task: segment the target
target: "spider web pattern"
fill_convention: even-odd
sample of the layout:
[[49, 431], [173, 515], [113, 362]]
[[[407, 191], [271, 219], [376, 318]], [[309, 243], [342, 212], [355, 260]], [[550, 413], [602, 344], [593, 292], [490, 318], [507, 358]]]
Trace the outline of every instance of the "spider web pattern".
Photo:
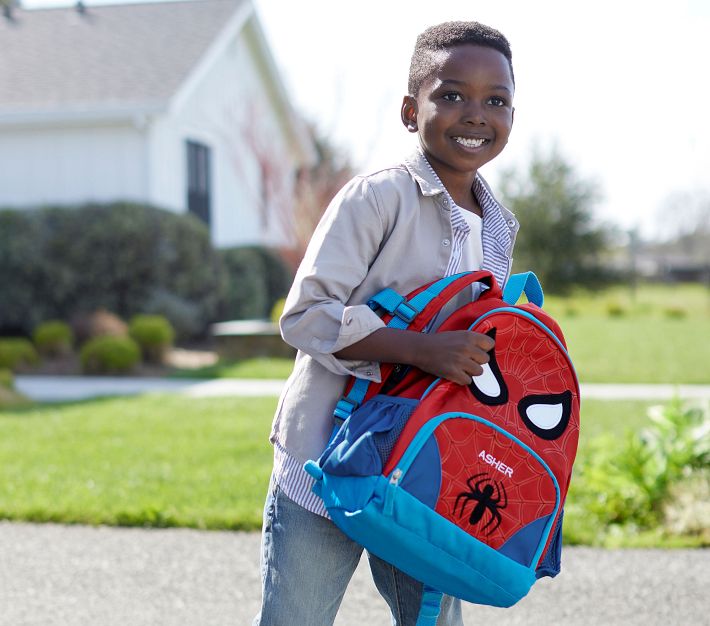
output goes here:
[[[509, 402], [501, 406], [489, 406], [478, 402], [472, 397], [472, 412], [499, 424], [532, 448], [545, 460], [557, 477], [561, 487], [565, 493], [571, 470], [571, 465], [575, 457], [579, 433], [579, 399], [572, 369], [565, 355], [544, 331], [524, 318], [508, 313], [501, 313], [488, 318], [475, 328], [475, 332], [486, 332], [495, 326], [496, 330], [495, 356], [509, 393]], [[569, 423], [564, 433], [557, 439], [545, 440], [538, 437], [526, 427], [518, 412], [518, 403], [524, 398], [531, 395], [548, 395], [559, 394], [567, 391], [572, 394], [572, 405]]]
[[[435, 510], [468, 533], [494, 548], [498, 548], [522, 527], [539, 518], [552, 512], [555, 502], [555, 490], [551, 478], [538, 462], [524, 449], [510, 439], [490, 427], [470, 419], [462, 418], [453, 418], [442, 423], [434, 432], [440, 450], [442, 470], [442, 484]], [[486, 474], [473, 480], [481, 488], [490, 485], [494, 488], [493, 498], [499, 499], [500, 524], [491, 532], [496, 525], [495, 518], [487, 528], [483, 528], [494, 516], [490, 509], [485, 511], [480, 521], [474, 525], [470, 523], [471, 514], [478, 501], [472, 499], [465, 504], [463, 515], [461, 510], [462, 500], [456, 508], [456, 501], [460, 494], [472, 492], [467, 480], [478, 474]], [[498, 461], [513, 469], [512, 477], [490, 465], [478, 455], [482, 452], [492, 455]], [[503, 507], [503, 488], [507, 497], [507, 504]]]

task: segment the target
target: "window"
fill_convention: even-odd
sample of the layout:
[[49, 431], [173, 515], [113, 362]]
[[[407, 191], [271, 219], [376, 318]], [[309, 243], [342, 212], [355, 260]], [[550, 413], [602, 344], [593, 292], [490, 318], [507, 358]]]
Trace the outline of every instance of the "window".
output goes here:
[[207, 224], [211, 224], [210, 199], [210, 148], [205, 145], [191, 141], [187, 141], [187, 197], [188, 211], [194, 214]]

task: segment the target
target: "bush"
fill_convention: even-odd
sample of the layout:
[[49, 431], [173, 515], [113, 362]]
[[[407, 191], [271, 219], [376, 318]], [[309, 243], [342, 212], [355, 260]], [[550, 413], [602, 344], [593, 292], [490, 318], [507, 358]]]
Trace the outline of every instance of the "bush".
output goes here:
[[83, 371], [88, 374], [120, 374], [130, 372], [140, 361], [140, 349], [137, 343], [129, 337], [107, 336], [102, 336], [90, 340], [83, 346], [80, 356]]
[[146, 361], [154, 363], [158, 363], [162, 362], [166, 352], [171, 346], [175, 335], [175, 331], [170, 323], [164, 316], [156, 315], [137, 315], [132, 318], [129, 327], [129, 335], [140, 346], [142, 354]]
[[607, 303], [606, 308], [607, 315], [610, 317], [624, 317], [627, 313], [626, 308], [622, 305], [616, 302]]
[[128, 336], [128, 325], [118, 316], [104, 309], [102, 309], [89, 314], [78, 315], [72, 321], [77, 338], [80, 344], [82, 344], [91, 339], [102, 336], [112, 336], [123, 337]]
[[278, 324], [279, 320], [283, 313], [285, 305], [285, 298], [280, 298], [282, 299], [277, 300], [272, 308], [270, 318], [273, 323]]
[[[188, 326], [183, 325], [185, 318], [170, 320], [182, 336], [199, 334], [217, 319], [224, 276], [219, 257], [211, 245], [208, 230], [197, 218], [138, 204], [120, 202], [106, 205], [87, 205], [77, 208], [47, 208], [17, 211], [9, 210], [0, 211], [0, 295], [0, 328], [27, 333], [44, 319], [72, 319], [78, 315], [104, 308], [126, 317], [141, 312], [164, 314], [170, 319], [176, 307], [193, 308], [196, 312]], [[173, 305], [171, 310], [160, 311], [161, 304], [168, 301]]]
[[[651, 530], [661, 527], [667, 535], [691, 529], [695, 534], [703, 530], [698, 528], [698, 519], [706, 519], [707, 510], [689, 509], [681, 513], [677, 508], [687, 499], [687, 493], [701, 493], [697, 483], [710, 472], [710, 408], [706, 406], [686, 406], [677, 400], [663, 407], [653, 407], [648, 411], [652, 424], [640, 432], [628, 432], [624, 440], [605, 435], [594, 440], [584, 460], [575, 466], [575, 475], [566, 507], [567, 517], [575, 520], [571, 528], [582, 529], [583, 536], [570, 537], [574, 541], [603, 544], [608, 536], [623, 534], [632, 535], [640, 530]], [[669, 512], [673, 509], [679, 513], [674, 516]], [[703, 531], [710, 536], [710, 528]]]
[[39, 359], [37, 352], [32, 344], [29, 340], [22, 338], [5, 338], [0, 340], [0, 368], [15, 371], [37, 364]]
[[52, 320], [43, 323], [36, 327], [33, 333], [33, 342], [40, 354], [48, 356], [60, 356], [71, 352], [73, 340], [73, 334], [68, 324], [58, 320]]
[[222, 319], [268, 319], [275, 303], [287, 293], [293, 277], [290, 271], [277, 253], [266, 248], [254, 246], [221, 249], [220, 254], [226, 275], [223, 296]]
[[8, 390], [14, 390], [14, 377], [12, 371], [8, 369], [4, 368], [0, 368], [0, 388]]

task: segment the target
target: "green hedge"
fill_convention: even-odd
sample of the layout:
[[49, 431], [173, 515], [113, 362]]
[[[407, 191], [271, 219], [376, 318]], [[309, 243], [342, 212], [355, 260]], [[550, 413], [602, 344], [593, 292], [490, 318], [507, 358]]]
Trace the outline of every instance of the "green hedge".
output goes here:
[[166, 315], [181, 337], [198, 335], [206, 331], [209, 323], [219, 320], [220, 297], [224, 291], [225, 274], [219, 257], [211, 244], [207, 228], [196, 218], [133, 203], [120, 202], [104, 205], [87, 205], [76, 208], [54, 207], [31, 210], [0, 210], [0, 330], [28, 335], [36, 325], [47, 319], [71, 320], [76, 316], [105, 308], [125, 318], [139, 312]]
[[124, 374], [130, 372], [140, 361], [140, 349], [137, 343], [129, 337], [109, 336], [101, 336], [90, 340], [82, 347], [80, 356], [83, 371], [88, 374]]
[[267, 248], [255, 246], [245, 246], [220, 250], [219, 252], [226, 275], [223, 299], [222, 318], [226, 320], [245, 319], [269, 319], [274, 304], [286, 295], [293, 279], [291, 272], [276, 252]]
[[22, 368], [34, 365], [39, 361], [39, 357], [34, 347], [30, 341], [24, 338], [0, 338], [0, 369], [7, 369], [15, 371]]
[[156, 363], [162, 362], [167, 350], [171, 347], [175, 334], [173, 327], [165, 317], [158, 315], [137, 315], [132, 318], [129, 327], [129, 336], [140, 346], [143, 356], [147, 362]]
[[71, 352], [73, 341], [73, 334], [69, 325], [64, 322], [57, 320], [52, 320], [42, 323], [35, 328], [32, 336], [34, 344], [37, 349], [42, 355], [51, 356], [59, 356]]

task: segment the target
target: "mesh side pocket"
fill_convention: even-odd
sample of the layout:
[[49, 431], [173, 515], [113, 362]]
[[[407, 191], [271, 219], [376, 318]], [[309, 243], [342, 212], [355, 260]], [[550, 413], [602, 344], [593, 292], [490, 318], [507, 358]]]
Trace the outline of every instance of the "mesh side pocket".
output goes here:
[[378, 395], [362, 405], [346, 420], [319, 460], [320, 467], [330, 474], [344, 476], [371, 476], [381, 473], [385, 461], [392, 449], [408, 418], [418, 403], [418, 400]]
[[556, 524], [552, 539], [548, 547], [548, 550], [536, 569], [536, 578], [547, 577], [555, 577], [561, 570], [562, 529], [562, 521], [565, 510], [562, 510]]
[[391, 453], [399, 437], [415, 407], [413, 406], [406, 406], [399, 412], [395, 421], [392, 426], [391, 430], [374, 434], [373, 441], [383, 463], [385, 464]]

